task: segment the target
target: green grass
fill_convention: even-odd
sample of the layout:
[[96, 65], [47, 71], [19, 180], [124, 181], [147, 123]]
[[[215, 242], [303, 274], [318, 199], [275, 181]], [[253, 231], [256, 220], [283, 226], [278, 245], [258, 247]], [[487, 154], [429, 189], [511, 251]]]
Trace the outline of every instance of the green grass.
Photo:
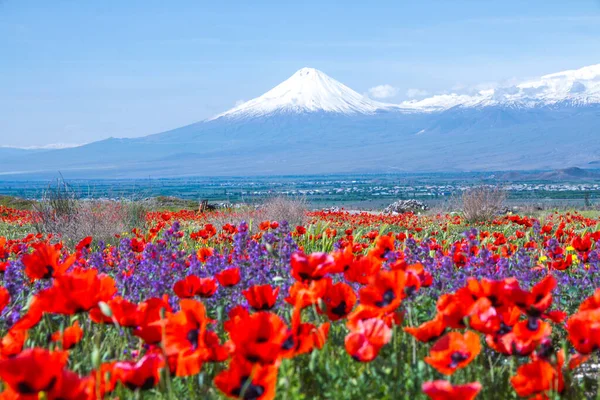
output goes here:
[[28, 199], [24, 199], [17, 197], [4, 195], [0, 195], [0, 206], [3, 206], [16, 209], [23, 210], [31, 210], [36, 203], [36, 201]]

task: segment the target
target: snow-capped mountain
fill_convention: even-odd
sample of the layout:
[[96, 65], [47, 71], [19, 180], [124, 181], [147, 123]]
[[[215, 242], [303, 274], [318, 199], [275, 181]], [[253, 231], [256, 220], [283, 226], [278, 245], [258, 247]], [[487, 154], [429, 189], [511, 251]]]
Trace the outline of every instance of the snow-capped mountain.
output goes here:
[[290, 112], [297, 113], [322, 111], [349, 114], [361, 113], [366, 114], [372, 114], [380, 110], [395, 108], [394, 105], [377, 102], [363, 96], [341, 83], [331, 78], [324, 73], [313, 68], [302, 68], [286, 80], [261, 96], [244, 103], [212, 118], [216, 119], [221, 117], [234, 118], [258, 117], [277, 112]]
[[394, 105], [373, 101], [315, 69], [305, 68], [263, 95], [207, 120], [169, 131], [135, 139], [109, 139], [73, 148], [41, 151], [0, 151], [0, 176], [15, 179], [29, 179], [55, 175], [58, 171], [66, 177], [107, 178], [198, 176], [287, 175], [354, 172], [548, 170], [572, 167], [600, 168], [600, 64], [576, 70], [547, 75], [512, 86], [481, 91], [473, 95], [449, 94]]
[[529, 80], [515, 85], [482, 90], [473, 95], [452, 93], [438, 95], [421, 100], [414, 100], [401, 103], [399, 107], [403, 109], [424, 112], [439, 112], [456, 106], [467, 107], [489, 107], [493, 106], [526, 107], [530, 108], [556, 105], [562, 103], [577, 105], [596, 104], [600, 103], [600, 64], [577, 69], [545, 75], [537, 79]]

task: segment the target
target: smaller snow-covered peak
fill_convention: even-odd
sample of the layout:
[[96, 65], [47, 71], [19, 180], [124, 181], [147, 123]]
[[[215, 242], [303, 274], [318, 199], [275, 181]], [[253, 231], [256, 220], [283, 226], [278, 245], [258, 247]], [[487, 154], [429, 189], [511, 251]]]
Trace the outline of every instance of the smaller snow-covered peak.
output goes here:
[[414, 100], [401, 103], [400, 107], [404, 109], [425, 112], [442, 111], [456, 106], [469, 107], [503, 106], [520, 107], [533, 107], [553, 105], [558, 103], [567, 102], [580, 105], [600, 103], [600, 63], [575, 70], [571, 70], [545, 75], [539, 78], [521, 82], [517, 85], [500, 87], [480, 91], [475, 94], [458, 94], [454, 93], [438, 95], [418, 101]]
[[395, 106], [374, 101], [358, 93], [341, 83], [331, 78], [324, 73], [314, 68], [301, 68], [288, 79], [261, 96], [246, 102], [215, 117], [213, 119], [221, 117], [240, 118], [262, 116], [279, 112], [295, 113], [316, 112], [328, 112], [348, 114], [360, 113], [365, 114], [372, 114], [381, 109], [393, 108]]

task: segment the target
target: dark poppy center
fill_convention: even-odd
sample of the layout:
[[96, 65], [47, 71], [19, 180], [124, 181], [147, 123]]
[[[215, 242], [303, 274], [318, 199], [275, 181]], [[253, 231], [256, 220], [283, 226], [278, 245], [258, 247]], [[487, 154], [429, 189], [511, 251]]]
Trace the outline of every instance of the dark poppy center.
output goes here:
[[499, 303], [499, 299], [494, 295], [490, 295], [489, 297], [488, 295], [488, 300], [491, 302], [492, 306], [497, 307], [498, 307], [502, 304]]
[[311, 277], [308, 273], [304, 272], [300, 272], [299, 275], [303, 280], [309, 280]]
[[544, 341], [540, 346], [540, 347], [537, 352], [540, 357], [543, 358], [549, 358], [552, 354], [554, 349], [551, 341]]
[[48, 279], [53, 276], [54, 270], [54, 269], [51, 265], [47, 265], [45, 268], [46, 271], [43, 277], [41, 278], [45, 279]]
[[539, 328], [539, 319], [537, 318], [529, 318], [528, 321], [527, 325], [527, 329], [530, 331], [537, 331]]
[[268, 337], [264, 337], [260, 336], [256, 339], [256, 343], [264, 343], [268, 342]]
[[335, 315], [340, 316], [340, 317], [345, 315], [346, 313], [346, 308], [347, 306], [345, 301], [343, 299], [339, 304], [331, 309], [331, 312]]
[[500, 336], [502, 336], [511, 332], [512, 330], [512, 328], [504, 323], [505, 322], [501, 322], [500, 328], [498, 332], [496, 333]]
[[245, 400], [256, 400], [263, 395], [265, 391], [263, 386], [253, 384], [250, 380], [250, 376], [244, 376], [240, 378], [240, 386], [234, 389], [231, 394], [237, 397], [241, 398]]
[[17, 384], [17, 391], [21, 394], [27, 395], [28, 394], [36, 394], [41, 391], [46, 392], [50, 391], [55, 386], [57, 378], [56, 377], [52, 377], [52, 378], [46, 386], [42, 388], [38, 389], [32, 387], [28, 382], [22, 381]]
[[546, 296], [542, 294], [538, 294], [535, 298], [534, 303], [537, 303], [541, 301], [541, 300]]
[[197, 349], [198, 345], [199, 337], [199, 330], [197, 329], [193, 329], [189, 331], [187, 335], [187, 339], [192, 345], [193, 349]]
[[289, 335], [288, 337], [283, 343], [281, 347], [284, 350], [291, 350], [294, 346], [295, 341], [293, 335]]
[[455, 352], [451, 355], [450, 359], [451, 358], [450, 368], [454, 368], [456, 367], [462, 362], [468, 359], [469, 358], [468, 354], [467, 354], [460, 352]]
[[378, 307], [385, 307], [392, 303], [396, 297], [394, 292], [392, 289], [388, 289], [383, 295], [381, 301], [374, 303]]
[[135, 390], [139, 388], [141, 390], [148, 390], [154, 387], [155, 385], [155, 379], [153, 376], [149, 376], [151, 377], [146, 378], [142, 384], [138, 385], [132, 382], [126, 382], [125, 385], [128, 389], [133, 390]]

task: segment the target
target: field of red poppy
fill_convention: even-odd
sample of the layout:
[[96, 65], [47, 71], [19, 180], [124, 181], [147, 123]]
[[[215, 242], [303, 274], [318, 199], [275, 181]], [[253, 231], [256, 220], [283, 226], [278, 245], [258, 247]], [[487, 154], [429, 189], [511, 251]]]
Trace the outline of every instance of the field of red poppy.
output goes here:
[[209, 215], [188, 211], [147, 213], [146, 228], [124, 233], [108, 244], [87, 236], [72, 247], [55, 235], [34, 233], [35, 213], [1, 207], [0, 216], [0, 399], [200, 398], [285, 399], [512, 399], [597, 398], [600, 376], [595, 372], [600, 344], [600, 217], [576, 213], [550, 213], [542, 218], [509, 215], [471, 226], [458, 215], [379, 215], [338, 212], [309, 212], [305, 224], [291, 227], [286, 221], [251, 221], [219, 226], [210, 223]]

